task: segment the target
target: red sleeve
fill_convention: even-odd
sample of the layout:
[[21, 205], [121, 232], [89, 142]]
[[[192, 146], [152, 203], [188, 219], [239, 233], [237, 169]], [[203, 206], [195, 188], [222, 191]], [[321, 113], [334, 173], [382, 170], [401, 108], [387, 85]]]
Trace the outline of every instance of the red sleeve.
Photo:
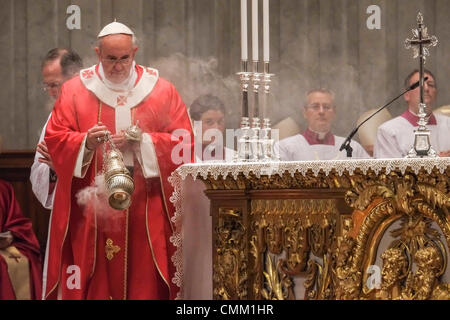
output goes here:
[[86, 133], [80, 132], [75, 105], [75, 94], [70, 86], [63, 85], [60, 97], [55, 104], [52, 114], [46, 129], [45, 139], [54, 167], [59, 179], [62, 177], [70, 178], [72, 177], [80, 147]]
[[[163, 81], [164, 85], [168, 86], [160, 98], [166, 100], [161, 103], [161, 108], [159, 109], [158, 120], [160, 124], [159, 130], [149, 133], [154, 144], [163, 186], [164, 195], [170, 216], [174, 215], [174, 208], [169, 199], [174, 190], [168, 180], [172, 172], [178, 168], [182, 163], [173, 160], [184, 159], [184, 163], [194, 162], [195, 157], [193, 148], [194, 144], [194, 138], [190, 120], [187, 112], [187, 108], [173, 85], [163, 79], [158, 80]], [[175, 148], [182, 151], [176, 155], [178, 159], [172, 159], [172, 152]], [[178, 134], [178, 139], [175, 138], [173, 134], [176, 129]]]

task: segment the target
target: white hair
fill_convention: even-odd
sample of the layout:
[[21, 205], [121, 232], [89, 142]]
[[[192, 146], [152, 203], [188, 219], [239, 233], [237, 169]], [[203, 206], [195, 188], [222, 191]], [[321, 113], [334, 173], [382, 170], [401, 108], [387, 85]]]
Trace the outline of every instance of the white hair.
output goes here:
[[[134, 34], [130, 36], [132, 37], [132, 43], [133, 47], [137, 47], [137, 42], [138, 42], [137, 38]], [[97, 46], [100, 50], [101, 49], [101, 45], [102, 39], [106, 37], [107, 36], [103, 36], [105, 37], [97, 38]], [[128, 34], [123, 34], [126, 35], [130, 35]]]

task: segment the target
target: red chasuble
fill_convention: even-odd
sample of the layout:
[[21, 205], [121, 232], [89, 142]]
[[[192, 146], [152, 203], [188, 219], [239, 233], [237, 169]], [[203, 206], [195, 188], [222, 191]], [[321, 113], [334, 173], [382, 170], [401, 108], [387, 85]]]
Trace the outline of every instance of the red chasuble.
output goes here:
[[[158, 76], [156, 70], [139, 66], [134, 69], [139, 74], [134, 88], [141, 88], [140, 92], [117, 97], [95, 91], [104, 84], [97, 80], [90, 82], [92, 77], [99, 77], [98, 66], [82, 70], [78, 76], [65, 83], [47, 127], [45, 139], [58, 176], [58, 181], [50, 225], [44, 288], [46, 299], [174, 299], [179, 289], [172, 281], [176, 269], [171, 259], [176, 249], [170, 240], [174, 227], [171, 221], [175, 210], [169, 199], [173, 190], [167, 178], [181, 164], [171, 161], [172, 149], [182, 143], [187, 146], [189, 162], [193, 159], [193, 134], [186, 108], [173, 85]], [[76, 161], [87, 131], [100, 120], [112, 133], [116, 133], [117, 108], [126, 108], [128, 103], [131, 113], [131, 122], [138, 125], [151, 139], [156, 154], [159, 177], [145, 178], [144, 171], [135, 154], [133, 176], [135, 187], [130, 208], [122, 211], [112, 209], [106, 204], [100, 208], [95, 201], [83, 206], [76, 201], [78, 192], [92, 185], [97, 174], [101, 173], [103, 159], [101, 146], [97, 149], [84, 177], [79, 179], [73, 175]], [[172, 131], [183, 128], [187, 135], [182, 139], [172, 138]], [[129, 101], [135, 98], [145, 90], [145, 96], [135, 105], [129, 106]], [[150, 79], [153, 84], [149, 87], [141, 84]]]
[[[14, 195], [14, 191], [11, 185], [4, 181], [0, 180], [0, 232], [10, 231], [13, 235], [14, 239], [11, 245], [18, 249], [28, 260], [29, 264], [30, 277], [30, 299], [41, 299], [42, 279], [42, 269], [39, 244], [33, 231], [31, 222], [28, 218], [24, 217], [17, 201]], [[16, 299], [14, 289], [9, 277], [7, 264], [0, 254], [0, 300], [9, 299], [7, 300]]]

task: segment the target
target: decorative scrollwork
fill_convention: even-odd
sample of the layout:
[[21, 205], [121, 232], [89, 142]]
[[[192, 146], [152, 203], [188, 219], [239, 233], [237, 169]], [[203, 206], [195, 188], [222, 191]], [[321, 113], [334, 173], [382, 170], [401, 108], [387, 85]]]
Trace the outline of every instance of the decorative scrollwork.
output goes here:
[[264, 286], [262, 290], [262, 295], [264, 299], [269, 300], [290, 300], [294, 299], [294, 294], [292, 290], [293, 283], [289, 276], [284, 273], [279, 267], [280, 263], [275, 263], [270, 254], [267, 254], [265, 260], [265, 270], [263, 273], [265, 279]]
[[339, 237], [337, 240], [337, 244], [335, 248], [335, 262], [333, 279], [334, 277], [335, 298], [339, 300], [351, 300], [358, 299], [360, 291], [361, 281], [361, 273], [354, 263], [356, 241], [350, 237]]
[[[292, 170], [286, 165], [287, 170], [268, 175], [249, 170], [242, 174], [223, 176], [202, 176], [210, 190], [245, 190], [248, 211], [245, 215], [237, 209], [220, 209], [217, 220], [214, 270], [214, 297], [222, 299], [242, 299], [248, 297], [259, 299], [290, 299], [296, 295], [294, 280], [298, 277], [304, 277], [305, 299], [450, 299], [450, 284], [441, 283], [441, 275], [447, 270], [448, 250], [450, 243], [450, 171], [449, 167], [428, 166], [418, 169], [408, 165], [398, 168], [386, 162], [384, 167], [357, 166], [351, 170], [315, 167], [311, 170]], [[373, 265], [380, 257], [383, 264], [379, 286], [374, 288], [368, 288], [368, 267]], [[269, 191], [277, 190], [278, 194], [282, 194], [284, 188], [289, 196], [292, 189], [308, 190], [296, 196], [271, 197]], [[389, 236], [388, 249], [379, 250], [381, 239]], [[400, 226], [389, 232], [389, 228], [400, 221]], [[345, 203], [354, 210], [342, 209]], [[248, 277], [247, 265], [252, 269]]]
[[[251, 239], [251, 251], [254, 261], [254, 270], [257, 275], [253, 284], [254, 296], [261, 294], [270, 298], [280, 297], [275, 288], [270, 291], [263, 291], [263, 274], [267, 283], [274, 283], [276, 276], [271, 272], [267, 272], [269, 268], [267, 254], [278, 256], [277, 271], [286, 281], [291, 276], [299, 275], [304, 271], [309, 260], [310, 253], [322, 257], [329, 251], [334, 238], [338, 212], [335, 200], [324, 199], [308, 200], [278, 200], [253, 200], [251, 215], [254, 220]], [[326, 291], [321, 287], [321, 297], [329, 295], [330, 290]], [[265, 272], [262, 271], [262, 260], [266, 259]], [[329, 270], [326, 264], [323, 269]], [[270, 271], [275, 268], [271, 264]], [[270, 274], [271, 280], [266, 279]], [[322, 283], [328, 283], [325, 279]]]
[[299, 275], [305, 268], [307, 263], [310, 250], [310, 246], [308, 245], [307, 236], [308, 229], [302, 226], [297, 217], [289, 217], [286, 222], [286, 227], [284, 230], [284, 240], [283, 247], [286, 253], [286, 257], [280, 261], [282, 270], [289, 275]]
[[241, 221], [241, 214], [238, 210], [220, 208], [219, 213], [219, 222], [216, 231], [216, 258], [214, 265], [216, 272], [214, 273], [213, 280], [215, 284], [214, 295], [215, 299], [222, 299], [226, 300], [233, 299], [245, 299], [247, 296], [247, 258], [245, 238], [245, 234], [246, 230]]

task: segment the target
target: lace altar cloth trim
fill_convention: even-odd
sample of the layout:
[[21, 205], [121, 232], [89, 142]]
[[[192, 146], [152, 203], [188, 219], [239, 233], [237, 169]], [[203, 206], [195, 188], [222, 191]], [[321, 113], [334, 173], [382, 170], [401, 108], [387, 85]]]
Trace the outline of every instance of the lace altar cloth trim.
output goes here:
[[434, 168], [438, 169], [443, 174], [450, 163], [450, 158], [446, 158], [422, 158], [400, 159], [379, 159], [345, 160], [307, 161], [273, 162], [211, 162], [187, 164], [181, 166], [169, 176], [169, 181], [174, 188], [174, 192], [170, 198], [175, 207], [175, 214], [172, 220], [175, 225], [175, 230], [173, 236], [169, 239], [177, 248], [172, 260], [176, 268], [176, 272], [172, 282], [176, 284], [180, 289], [177, 299], [183, 298], [183, 267], [181, 218], [182, 214], [183, 193], [182, 184], [186, 177], [190, 176], [195, 180], [198, 175], [206, 179], [210, 173], [217, 180], [219, 176], [224, 177], [231, 175], [235, 180], [240, 173], [249, 178], [250, 173], [255, 174], [258, 178], [262, 175], [273, 175], [279, 173], [289, 172], [293, 177], [296, 171], [304, 175], [311, 170], [316, 177], [321, 171], [328, 175], [331, 171], [335, 171], [341, 176], [344, 172], [348, 172], [351, 176], [357, 168], [365, 174], [372, 169], [378, 176], [381, 172], [388, 174], [394, 170], [399, 170], [403, 175], [408, 167], [417, 174], [423, 168], [426, 172], [431, 173]]

